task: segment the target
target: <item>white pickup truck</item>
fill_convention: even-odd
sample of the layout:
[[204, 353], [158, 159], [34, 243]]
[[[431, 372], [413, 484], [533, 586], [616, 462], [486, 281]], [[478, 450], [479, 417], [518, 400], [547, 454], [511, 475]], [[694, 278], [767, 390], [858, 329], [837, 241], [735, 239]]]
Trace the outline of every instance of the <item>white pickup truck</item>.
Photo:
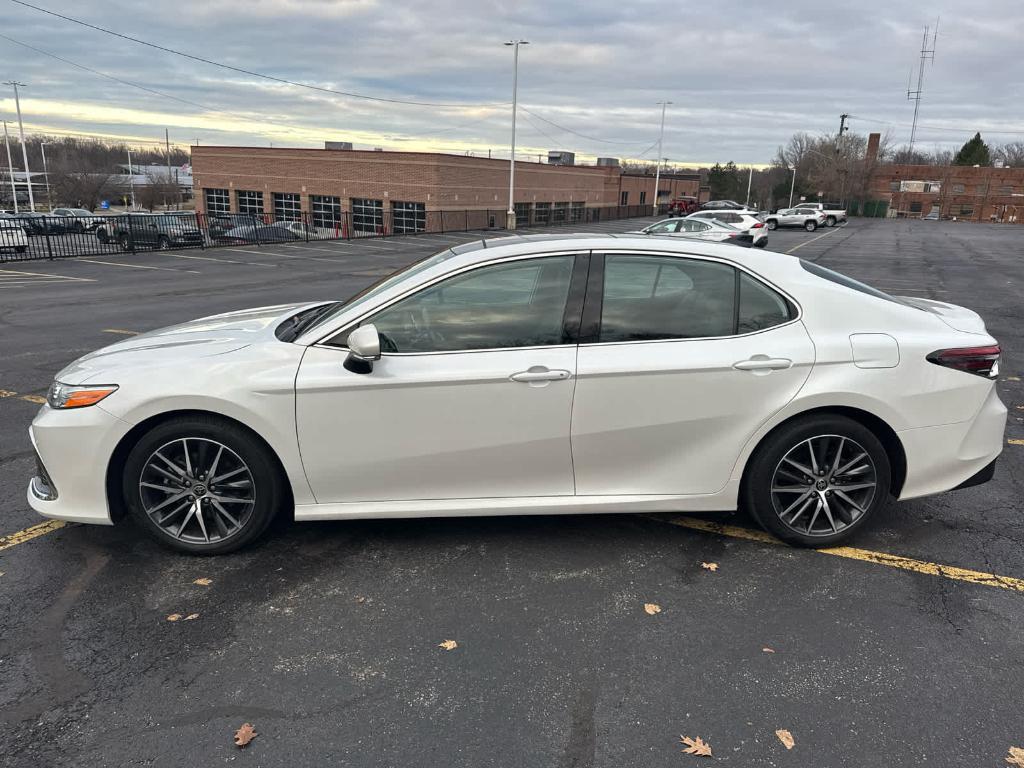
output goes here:
[[835, 226], [840, 223], [847, 223], [847, 211], [832, 204], [824, 203], [817, 203], [803, 202], [794, 207], [800, 210], [813, 210], [822, 213], [825, 218], [825, 225], [829, 227]]

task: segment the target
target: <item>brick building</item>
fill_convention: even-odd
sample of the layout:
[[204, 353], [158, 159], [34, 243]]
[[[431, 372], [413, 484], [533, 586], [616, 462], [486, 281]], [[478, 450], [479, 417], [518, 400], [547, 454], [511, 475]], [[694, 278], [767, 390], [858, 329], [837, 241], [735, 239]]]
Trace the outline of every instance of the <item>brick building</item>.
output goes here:
[[[880, 164], [875, 166], [870, 176], [868, 195], [872, 199], [888, 203], [889, 216], [921, 217], [936, 209], [941, 217], [980, 221], [993, 221], [1009, 223], [1024, 223], [1024, 168], [1002, 168], [991, 166], [938, 166], [930, 165]], [[877, 134], [871, 134], [868, 147], [868, 161], [873, 162], [878, 143]]]
[[[508, 161], [449, 154], [318, 149], [192, 146], [192, 165], [197, 211], [203, 213], [252, 213], [280, 219], [310, 218], [318, 226], [331, 226], [348, 217], [355, 232], [411, 232], [435, 230], [429, 220], [461, 212], [479, 226], [503, 226], [508, 203]], [[515, 206], [518, 226], [598, 219], [601, 208], [652, 206], [653, 176], [627, 173], [617, 166], [550, 165], [537, 162], [516, 161]], [[700, 174], [662, 174], [658, 198], [663, 203], [679, 195], [699, 196]]]

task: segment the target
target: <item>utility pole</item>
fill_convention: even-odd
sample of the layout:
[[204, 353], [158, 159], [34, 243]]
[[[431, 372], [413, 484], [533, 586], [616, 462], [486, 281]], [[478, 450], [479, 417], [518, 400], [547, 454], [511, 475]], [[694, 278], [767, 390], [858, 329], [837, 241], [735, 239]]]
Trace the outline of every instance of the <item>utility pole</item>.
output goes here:
[[795, 185], [795, 178], [797, 169], [795, 164], [791, 169], [792, 173], [791, 190], [789, 200], [789, 207], [792, 208], [793, 204]]
[[35, 212], [34, 197], [31, 179], [21, 113], [18, 86], [25, 87], [25, 84], [15, 81], [7, 81], [5, 84], [13, 86], [14, 91], [19, 129], [19, 133], [21, 142], [30, 206], [31, 211]]
[[934, 62], [938, 25], [939, 20], [937, 19], [932, 39], [931, 48], [927, 47], [930, 28], [926, 25], [924, 30], [920, 55], [919, 70], [916, 90], [911, 90], [910, 83], [910, 74], [908, 73], [907, 99], [915, 102], [912, 127], [908, 151], [911, 161], [913, 148], [915, 141], [920, 102], [923, 94], [923, 81], [926, 61], [930, 60]]
[[44, 176], [46, 188], [47, 206], [52, 212], [53, 207], [49, 181], [48, 176], [48, 169], [45, 151], [46, 142], [41, 142], [40, 145], [44, 170]]
[[127, 153], [129, 170], [129, 183], [130, 187], [131, 209], [132, 211], [136, 210], [136, 206], [134, 186], [134, 176], [132, 163], [130, 149], [126, 149]]
[[13, 200], [14, 208], [14, 212], [17, 214], [19, 210], [14, 172], [6, 120], [3, 121], [6, 152]]
[[[169, 130], [165, 127], [165, 141], [166, 151], [167, 173], [167, 185], [164, 190], [169, 189], [172, 182], [171, 175], [171, 162], [170, 155], [169, 134]], [[168, 210], [169, 206], [165, 197], [165, 210]]]
[[662, 159], [662, 151], [666, 106], [673, 103], [669, 101], [657, 102], [662, 107], [659, 137], [654, 191], [653, 204], [653, 215], [658, 216], [658, 192], [660, 181], [660, 171]]
[[517, 112], [518, 53], [520, 45], [527, 45], [528, 41], [519, 39], [505, 42], [504, 45], [513, 47], [514, 54], [513, 59], [512, 115], [511, 142], [509, 185], [509, 197], [506, 224], [506, 229], [513, 231], [516, 227], [516, 219], [514, 205], [515, 144]]
[[749, 208], [750, 197], [752, 182], [752, 177], [753, 167], [751, 166], [749, 170], [748, 179], [748, 184], [745, 205]]

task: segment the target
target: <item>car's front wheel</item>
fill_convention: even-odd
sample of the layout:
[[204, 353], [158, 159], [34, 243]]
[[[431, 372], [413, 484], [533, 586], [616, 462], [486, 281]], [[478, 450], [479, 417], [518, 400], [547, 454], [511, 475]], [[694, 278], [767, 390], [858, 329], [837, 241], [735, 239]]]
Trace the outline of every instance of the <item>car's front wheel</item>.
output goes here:
[[218, 418], [199, 415], [172, 419], [155, 427], [141, 438], [129, 453], [124, 467], [122, 489], [126, 506], [138, 524], [163, 545], [192, 554], [223, 554], [245, 546], [262, 534], [277, 512], [283, 496], [283, 485], [273, 457], [260, 440], [238, 425]]
[[157, 241], [157, 248], [161, 250], [169, 250], [171, 246], [170, 239], [166, 236], [161, 235]]
[[778, 225], [777, 221], [774, 219], [770, 219], [766, 221], [766, 226], [768, 230], [773, 231], [777, 229]]
[[752, 457], [743, 484], [743, 503], [751, 515], [764, 528], [779, 538], [794, 545], [814, 547], [830, 546], [847, 539], [866, 523], [886, 502], [890, 485], [890, 466], [885, 449], [873, 432], [854, 420], [838, 415], [821, 415], [795, 421], [769, 435]]
[[807, 221], [804, 226], [805, 230], [809, 232], [812, 232], [816, 230], [817, 226], [816, 222], [812, 221]]

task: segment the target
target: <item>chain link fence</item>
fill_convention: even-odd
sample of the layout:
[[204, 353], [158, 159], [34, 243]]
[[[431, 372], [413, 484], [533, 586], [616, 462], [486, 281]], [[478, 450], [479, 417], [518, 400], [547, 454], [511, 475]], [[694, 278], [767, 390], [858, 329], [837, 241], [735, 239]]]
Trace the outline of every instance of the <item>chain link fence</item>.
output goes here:
[[[0, 262], [67, 258], [153, 250], [203, 249], [224, 246], [260, 246], [280, 243], [373, 238], [439, 233], [506, 230], [507, 211], [503, 209], [428, 210], [391, 211], [377, 210], [355, 212], [330, 210], [279, 217], [273, 214], [167, 212], [108, 215], [59, 216], [37, 213], [0, 216]], [[592, 223], [651, 216], [651, 205], [595, 207], [557, 206], [517, 210], [516, 228], [531, 230], [552, 227], [585, 227]], [[666, 212], [667, 205], [660, 205], [659, 214]]]

